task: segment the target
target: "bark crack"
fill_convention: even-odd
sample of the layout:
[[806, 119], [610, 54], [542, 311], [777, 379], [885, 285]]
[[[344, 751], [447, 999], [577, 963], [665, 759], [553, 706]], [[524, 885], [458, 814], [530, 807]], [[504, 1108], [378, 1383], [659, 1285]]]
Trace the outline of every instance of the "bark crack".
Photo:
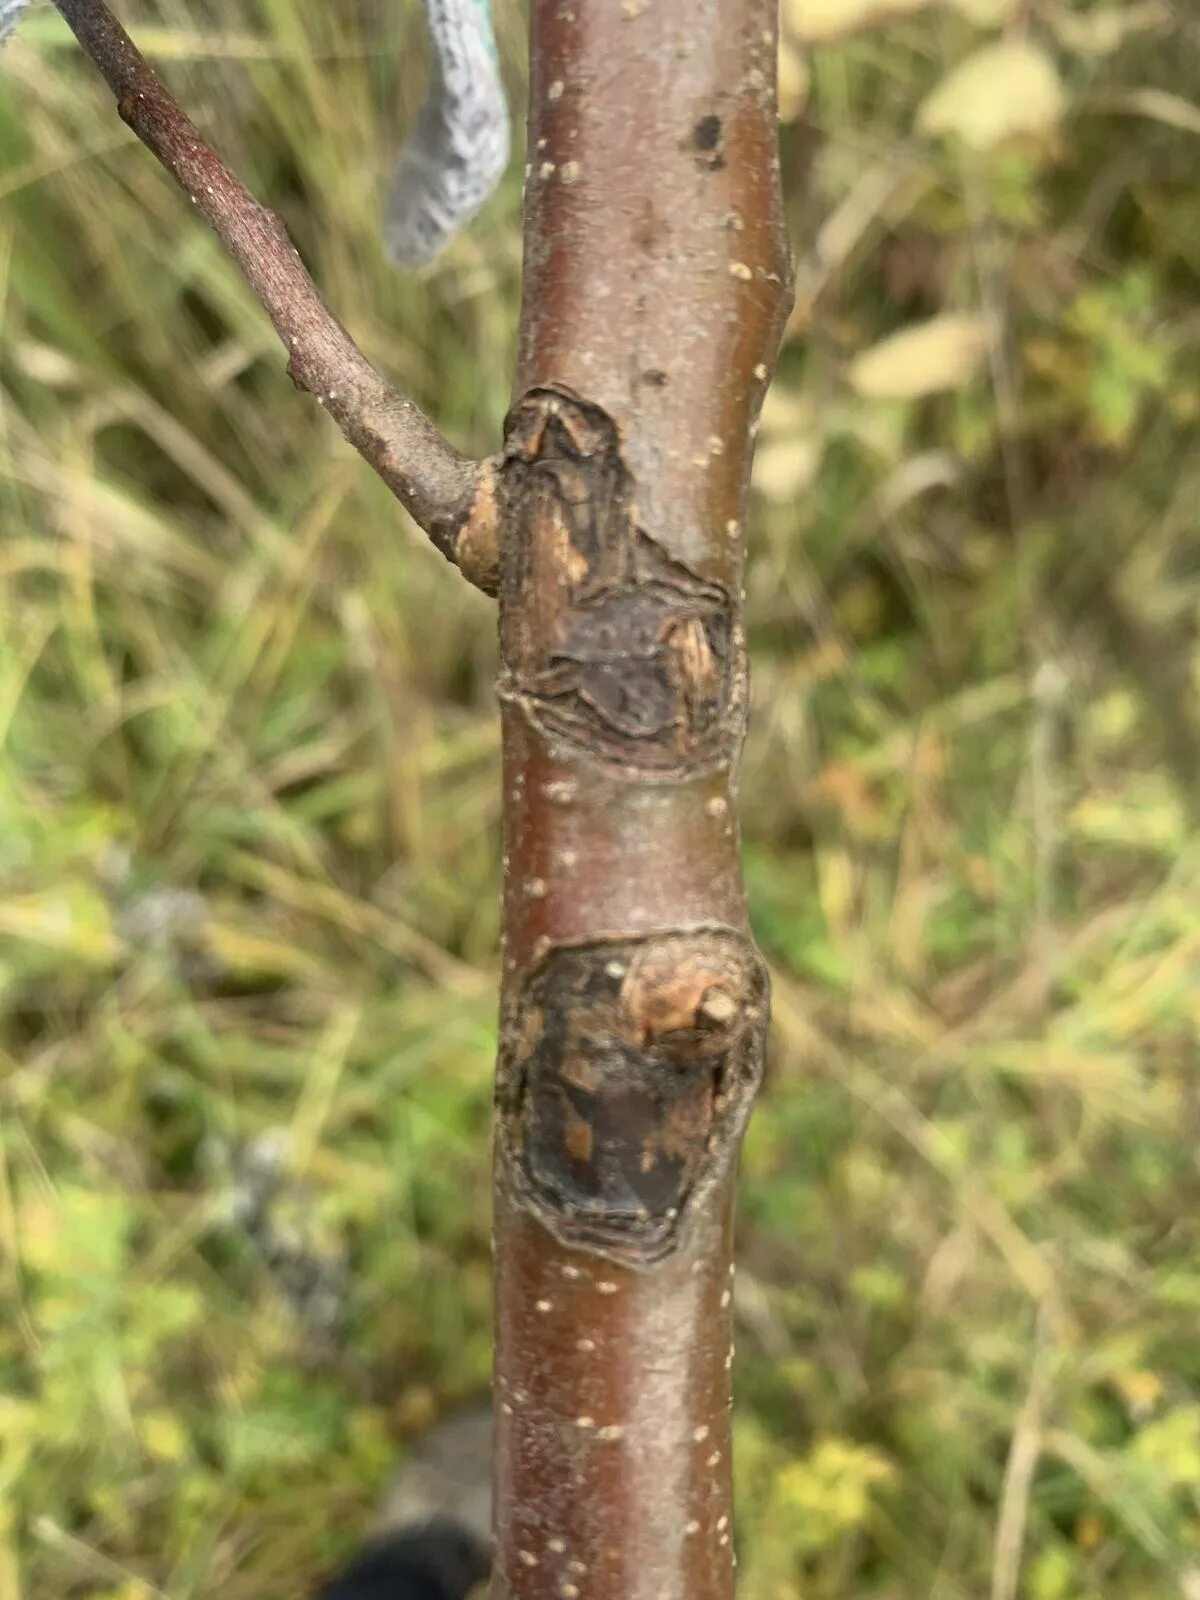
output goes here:
[[638, 522], [632, 477], [623, 457], [618, 429], [605, 411], [562, 387], [534, 389], [515, 406], [508, 421], [502, 473], [508, 535], [501, 565], [503, 674], [500, 693], [521, 702], [530, 718], [548, 737], [587, 758], [616, 765], [630, 776], [673, 780], [729, 759], [736, 747], [744, 694], [744, 670], [734, 628], [735, 608], [729, 590], [673, 558]]

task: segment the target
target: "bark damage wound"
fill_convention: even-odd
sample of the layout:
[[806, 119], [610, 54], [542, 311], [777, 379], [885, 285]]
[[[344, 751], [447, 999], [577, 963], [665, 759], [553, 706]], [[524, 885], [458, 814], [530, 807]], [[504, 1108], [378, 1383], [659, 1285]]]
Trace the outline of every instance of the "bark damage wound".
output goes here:
[[748, 940], [728, 929], [706, 929], [554, 949], [532, 972], [517, 994], [505, 1024], [498, 1085], [499, 1154], [515, 1199], [529, 1208], [561, 1243], [637, 1267], [649, 1266], [671, 1254], [684, 1236], [689, 1215], [733, 1161], [761, 1074], [767, 997], [766, 972]]
[[637, 523], [631, 475], [623, 459], [617, 427], [604, 410], [561, 386], [532, 389], [508, 416], [503, 474], [508, 535], [502, 557], [502, 694], [520, 701], [541, 731], [585, 757], [619, 765], [630, 777], [681, 778], [729, 756], [735, 745], [744, 676], [733, 634], [733, 605], [728, 591], [674, 559]]

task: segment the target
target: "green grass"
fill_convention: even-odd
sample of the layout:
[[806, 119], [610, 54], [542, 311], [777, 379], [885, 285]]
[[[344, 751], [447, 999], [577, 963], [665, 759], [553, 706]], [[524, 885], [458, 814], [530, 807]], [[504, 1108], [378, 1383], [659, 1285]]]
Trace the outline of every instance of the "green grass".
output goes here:
[[[803, 301], [763, 429], [748, 593], [756, 707], [741, 789], [754, 921], [777, 978], [772, 1066], [745, 1154], [738, 1300], [742, 1581], [747, 1600], [1194, 1600], [1200, 1593], [1200, 1086], [1200, 719], [1195, 696], [1200, 585], [1200, 221], [1195, 199], [1200, 41], [1187, 7], [1115, 10], [1141, 24], [1098, 53], [1095, 13], [1034, 0], [1030, 33], [1057, 63], [1069, 105], [1057, 132], [976, 155], [916, 131], [922, 99], [987, 36], [949, 9], [818, 48], [783, 139]], [[269, 328], [187, 205], [123, 127], [50, 8], [38, 8], [0, 67], [0, 1328], [0, 1600], [290, 1600], [358, 1537], [389, 1467], [431, 1416], [486, 1388], [489, 1338], [487, 1139], [496, 978], [498, 810], [493, 621], [286, 377]], [[378, 243], [377, 202], [390, 154], [423, 84], [408, 8], [268, 0], [238, 8], [167, 1], [138, 32], [230, 160], [283, 213], [315, 275], [364, 348], [467, 449], [491, 448], [508, 398], [519, 282], [519, 167], [479, 223], [427, 277], [394, 275]], [[895, 329], [946, 310], [985, 314], [1003, 333], [973, 376], [909, 401], [869, 398], [851, 382], [855, 357]], [[247, 1149], [286, 1136], [290, 1171], [274, 1225], [313, 1282], [269, 1260], [233, 1207]], [[502, 51], [516, 95], [525, 71], [516, 5], [501, 5]]]

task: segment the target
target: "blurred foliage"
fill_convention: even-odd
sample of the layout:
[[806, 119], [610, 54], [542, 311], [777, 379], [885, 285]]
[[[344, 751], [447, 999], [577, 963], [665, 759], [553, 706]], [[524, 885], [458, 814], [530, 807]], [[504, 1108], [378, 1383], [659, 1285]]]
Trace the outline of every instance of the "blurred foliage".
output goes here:
[[[1200, 1085], [1200, 853], [1197, 849], [1200, 333], [1200, 13], [1164, 0], [784, 0], [783, 143], [798, 300], [759, 440], [749, 601], [756, 706], [741, 792], [753, 917], [776, 976], [771, 1079], [745, 1151], [739, 1295], [740, 1564], [744, 1600], [1195, 1600], [1200, 1594]], [[210, 237], [124, 128], [50, 7], [38, 8], [4, 58], [0, 98], [0, 498], [0, 1600], [284, 1600], [354, 1541], [405, 1438], [486, 1384], [489, 1339], [487, 1139], [496, 975], [498, 826], [493, 622], [285, 377], [271, 332]], [[170, 0], [128, 8], [139, 36], [234, 162], [281, 211], [335, 307], [372, 355], [470, 450], [491, 448], [507, 399], [519, 281], [519, 166], [481, 221], [428, 276], [398, 277], [382, 259], [376, 213], [386, 166], [423, 87], [412, 10], [371, 0]], [[500, 4], [506, 71], [523, 94], [522, 22]]]

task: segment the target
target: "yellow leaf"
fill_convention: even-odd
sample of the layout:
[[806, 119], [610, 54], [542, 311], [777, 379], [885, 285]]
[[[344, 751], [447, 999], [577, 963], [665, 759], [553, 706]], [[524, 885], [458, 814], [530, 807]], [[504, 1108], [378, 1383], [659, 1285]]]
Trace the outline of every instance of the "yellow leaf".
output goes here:
[[850, 367], [850, 383], [861, 396], [874, 399], [912, 399], [961, 387], [975, 374], [982, 362], [988, 347], [989, 325], [986, 318], [978, 314], [946, 313], [898, 331], [857, 356]]
[[1130, 38], [1140, 33], [1166, 31], [1171, 26], [1171, 9], [1165, 0], [1144, 0], [1137, 4], [1104, 6], [1083, 13], [1068, 6], [1051, 6], [1046, 13], [1049, 22], [1060, 42], [1066, 47], [1083, 56], [1100, 57], [1112, 55]]
[[786, 124], [795, 121], [804, 110], [808, 102], [811, 86], [811, 75], [807, 59], [803, 53], [785, 38], [780, 41], [778, 68], [779, 121]]
[[1136, 1413], [1143, 1413], [1153, 1408], [1162, 1396], [1164, 1387], [1161, 1377], [1155, 1372], [1144, 1369], [1134, 1369], [1114, 1374], [1113, 1382], [1131, 1410]]
[[812, 398], [788, 387], [782, 382], [776, 382], [767, 392], [761, 409], [759, 434], [762, 439], [793, 435], [812, 431], [817, 420]]
[[790, 439], [782, 438], [764, 443], [756, 453], [752, 476], [753, 488], [773, 503], [786, 503], [815, 480], [821, 462], [821, 448], [818, 439], [800, 437]]
[[917, 126], [924, 134], [956, 136], [973, 149], [988, 150], [1015, 136], [1049, 132], [1059, 121], [1066, 106], [1066, 96], [1054, 63], [1044, 51], [1028, 41], [1012, 39], [981, 47], [958, 65], [925, 100], [918, 113]]
[[138, 1431], [141, 1442], [147, 1453], [156, 1460], [168, 1463], [177, 1463], [186, 1457], [188, 1447], [188, 1435], [180, 1421], [175, 1415], [165, 1409], [157, 1409], [143, 1414], [138, 1422]]
[[808, 1457], [790, 1464], [779, 1471], [775, 1486], [777, 1506], [794, 1528], [798, 1548], [815, 1551], [834, 1543], [848, 1532], [862, 1525], [869, 1514], [873, 1490], [891, 1481], [895, 1470], [879, 1452], [836, 1437], [817, 1441]]
[[1016, 14], [1021, 0], [946, 0], [951, 7], [975, 26], [983, 28], [1002, 26]]
[[0, 935], [25, 942], [50, 947], [89, 962], [105, 964], [115, 958], [117, 947], [105, 902], [98, 892], [80, 884], [64, 883], [59, 891], [15, 896], [0, 902]]
[[784, 0], [784, 26], [787, 33], [800, 42], [815, 43], [830, 41], [865, 28], [881, 25], [924, 9], [929, 0]]
[[46, 1272], [55, 1270], [60, 1263], [62, 1240], [58, 1208], [49, 1198], [40, 1194], [36, 1194], [22, 1201], [19, 1211], [19, 1229], [23, 1264], [28, 1270]]
[[1181, 803], [1175, 794], [1163, 792], [1150, 793], [1144, 788], [1138, 792], [1121, 798], [1096, 794], [1084, 797], [1070, 810], [1069, 817], [1073, 833], [1082, 840], [1135, 845], [1140, 848], [1179, 849], [1187, 831]]

